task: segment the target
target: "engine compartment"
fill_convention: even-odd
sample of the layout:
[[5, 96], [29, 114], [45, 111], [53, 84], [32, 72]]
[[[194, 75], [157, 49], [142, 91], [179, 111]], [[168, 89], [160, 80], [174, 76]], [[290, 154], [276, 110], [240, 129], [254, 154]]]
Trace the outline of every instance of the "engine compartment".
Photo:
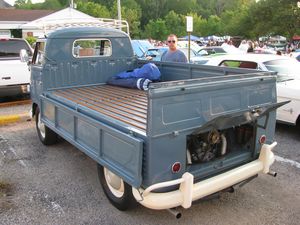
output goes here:
[[254, 141], [254, 126], [250, 124], [245, 125], [237, 126], [229, 128], [230, 129], [220, 130], [214, 129], [208, 132], [196, 134], [191, 134], [187, 136], [187, 164], [190, 165], [210, 162], [228, 155], [230, 153], [240, 151], [250, 151], [253, 149]]

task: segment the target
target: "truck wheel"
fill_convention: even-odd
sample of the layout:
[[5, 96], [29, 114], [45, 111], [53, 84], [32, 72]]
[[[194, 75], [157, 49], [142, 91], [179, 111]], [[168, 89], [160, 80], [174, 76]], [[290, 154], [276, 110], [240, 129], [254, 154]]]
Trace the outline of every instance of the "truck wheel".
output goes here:
[[104, 167], [98, 164], [98, 174], [100, 182], [105, 194], [111, 203], [117, 208], [122, 211], [124, 211], [128, 209], [131, 209], [137, 206], [137, 203], [132, 193], [132, 188], [118, 176], [113, 173]]
[[54, 132], [44, 124], [41, 120], [40, 112], [38, 107], [37, 106], [35, 115], [36, 117], [36, 127], [38, 135], [39, 138], [41, 142], [45, 145], [51, 145], [56, 143], [57, 141], [57, 134]]

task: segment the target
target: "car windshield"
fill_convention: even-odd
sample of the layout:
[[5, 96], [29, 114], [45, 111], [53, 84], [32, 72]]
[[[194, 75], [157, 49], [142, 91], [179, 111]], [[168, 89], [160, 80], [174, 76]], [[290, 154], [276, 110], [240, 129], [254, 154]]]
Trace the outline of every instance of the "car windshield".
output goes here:
[[136, 56], [137, 55], [138, 57], [142, 57], [144, 54], [144, 49], [142, 49], [142, 48], [137, 41], [132, 41], [132, 44], [133, 50]]
[[276, 59], [278, 60], [273, 60], [265, 62], [264, 63], [264, 64], [269, 71], [274, 71], [278, 73], [278, 79], [281, 80], [292, 79], [296, 79], [300, 80], [300, 63], [295, 60], [283, 59]]
[[28, 50], [27, 51], [28, 55], [31, 56], [32, 54], [29, 47], [25, 41], [21, 40], [14, 40], [4, 39], [0, 39], [0, 57], [19, 57], [20, 51], [22, 49]]

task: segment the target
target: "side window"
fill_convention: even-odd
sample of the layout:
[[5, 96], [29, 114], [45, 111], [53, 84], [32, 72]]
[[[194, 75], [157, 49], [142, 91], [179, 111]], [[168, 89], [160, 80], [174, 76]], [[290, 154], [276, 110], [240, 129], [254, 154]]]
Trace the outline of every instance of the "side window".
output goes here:
[[111, 56], [112, 52], [112, 48], [110, 40], [106, 39], [80, 39], [73, 42], [73, 56], [77, 58], [88, 57], [98, 57]]
[[42, 65], [44, 61], [45, 46], [45, 42], [37, 42], [35, 46], [34, 54], [32, 60], [32, 64], [35, 65]]

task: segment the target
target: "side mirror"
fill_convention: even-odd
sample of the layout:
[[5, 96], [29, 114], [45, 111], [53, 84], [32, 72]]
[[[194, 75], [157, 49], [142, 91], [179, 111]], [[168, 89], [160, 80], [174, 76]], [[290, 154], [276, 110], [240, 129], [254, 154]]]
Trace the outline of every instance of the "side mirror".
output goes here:
[[20, 58], [21, 62], [25, 62], [28, 63], [29, 61], [29, 57], [27, 51], [25, 49], [21, 49], [20, 52]]

